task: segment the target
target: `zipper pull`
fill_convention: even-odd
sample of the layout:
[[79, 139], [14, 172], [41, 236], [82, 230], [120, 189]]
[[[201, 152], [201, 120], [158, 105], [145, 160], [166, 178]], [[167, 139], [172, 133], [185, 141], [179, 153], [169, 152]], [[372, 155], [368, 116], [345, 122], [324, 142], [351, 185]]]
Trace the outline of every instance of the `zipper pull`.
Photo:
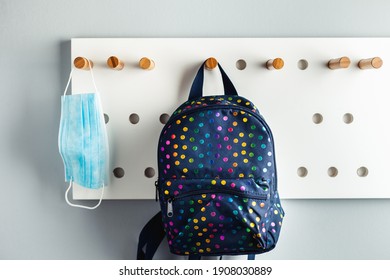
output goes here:
[[172, 217], [173, 215], [173, 209], [172, 198], [169, 198], [167, 201], [167, 215], [168, 217]]
[[[264, 179], [266, 178], [261, 178], [263, 179], [257, 181], [256, 183], [260, 186], [262, 186], [262, 188], [266, 191], [268, 190], [270, 186], [269, 185], [268, 180]], [[265, 187], [266, 189], [263, 188]]]
[[159, 192], [158, 187], [158, 181], [155, 181], [156, 192], [155, 193], [155, 200], [157, 203], [158, 199]]

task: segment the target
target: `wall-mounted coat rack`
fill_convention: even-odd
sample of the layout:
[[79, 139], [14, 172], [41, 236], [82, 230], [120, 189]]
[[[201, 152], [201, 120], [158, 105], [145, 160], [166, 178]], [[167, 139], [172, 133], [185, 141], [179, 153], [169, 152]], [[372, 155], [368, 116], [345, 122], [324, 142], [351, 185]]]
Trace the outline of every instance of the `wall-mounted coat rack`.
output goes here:
[[[92, 92], [93, 88], [88, 71], [90, 65], [93, 69], [97, 86], [101, 94], [110, 145], [110, 184], [105, 192], [105, 199], [155, 199], [154, 182], [157, 178], [157, 143], [160, 131], [175, 108], [187, 99], [192, 80], [200, 64], [207, 59], [207, 69], [213, 69], [220, 63], [234, 83], [240, 95], [248, 98], [258, 106], [274, 133], [280, 194], [282, 198], [390, 198], [390, 188], [387, 182], [388, 159], [390, 155], [390, 133], [388, 128], [390, 99], [390, 68], [386, 66], [390, 60], [390, 38], [286, 38], [152, 39], [125, 38], [121, 39], [72, 39], [72, 65], [76, 68], [73, 75], [72, 93]], [[223, 93], [219, 71], [205, 71], [205, 82], [204, 91], [206, 95]], [[74, 186], [74, 199], [97, 199], [101, 192]]]

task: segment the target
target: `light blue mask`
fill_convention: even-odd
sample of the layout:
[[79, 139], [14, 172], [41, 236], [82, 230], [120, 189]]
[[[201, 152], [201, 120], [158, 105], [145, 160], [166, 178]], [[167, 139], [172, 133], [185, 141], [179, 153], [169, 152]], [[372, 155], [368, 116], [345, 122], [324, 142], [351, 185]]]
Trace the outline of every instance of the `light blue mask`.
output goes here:
[[[95, 189], [103, 187], [102, 192], [102, 196], [98, 204], [94, 209], [99, 205], [103, 196], [104, 186], [108, 185], [108, 145], [106, 128], [101, 103], [98, 93], [92, 93], [65, 95], [71, 78], [72, 73], [71, 71], [67, 87], [61, 100], [62, 104], [58, 143], [59, 145], [59, 151], [63, 160], [65, 171], [65, 181], [70, 182], [69, 187], [65, 194], [66, 200], [71, 206], [75, 206], [83, 208], [91, 209], [91, 207], [76, 205], [69, 202], [67, 196], [69, 190], [73, 182], [81, 186], [88, 188]], [[93, 74], [91, 73], [94, 84]]]

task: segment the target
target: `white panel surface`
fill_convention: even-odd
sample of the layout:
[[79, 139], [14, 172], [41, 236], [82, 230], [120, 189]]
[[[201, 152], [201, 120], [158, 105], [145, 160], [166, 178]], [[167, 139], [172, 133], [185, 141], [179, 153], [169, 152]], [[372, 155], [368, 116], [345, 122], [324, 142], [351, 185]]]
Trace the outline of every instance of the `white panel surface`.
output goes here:
[[[155, 199], [155, 183], [157, 179], [157, 145], [159, 134], [164, 125], [158, 120], [162, 113], [171, 114], [175, 108], [187, 99], [190, 86], [200, 64], [210, 56], [216, 57], [235, 85], [239, 94], [253, 101], [264, 116], [273, 131], [275, 140], [279, 191], [282, 198], [390, 198], [390, 185], [387, 180], [390, 152], [390, 135], [389, 131], [390, 107], [390, 39], [386, 38], [212, 38], [170, 39], [162, 38], [86, 39], [72, 39], [72, 62], [75, 57], [82, 56], [93, 61], [96, 83], [102, 97], [104, 112], [110, 117], [107, 124], [110, 146], [110, 171], [117, 167], [123, 168], [125, 175], [118, 179], [111, 173], [110, 184], [105, 191], [104, 199]], [[75, 69], [71, 88], [73, 93], [94, 92], [89, 72]], [[205, 84], [205, 95], [222, 94], [223, 90], [218, 71], [206, 71]], [[384, 63], [381, 69], [360, 70], [357, 66], [359, 59], [381, 57]], [[347, 69], [331, 70], [327, 68], [328, 60], [348, 55], [352, 65]], [[101, 192], [76, 186], [73, 193], [74, 199], [97, 199]], [[122, 71], [112, 70], [106, 66], [106, 60], [114, 54], [126, 64]], [[280, 56], [285, 62], [284, 69], [270, 71], [265, 68], [266, 61]], [[142, 56], [155, 60], [156, 68], [148, 72], [139, 68], [138, 62]], [[155, 168], [156, 174], [153, 178], [148, 178], [143, 174], [147, 167]], [[128, 117], [133, 113], [139, 114], [139, 124], [131, 124]], [[238, 70], [235, 63], [240, 59], [246, 60], [245, 70]], [[308, 63], [308, 69], [300, 70], [297, 62], [304, 58]], [[312, 121], [315, 113], [322, 114], [323, 120], [318, 125]], [[368, 168], [368, 176], [359, 176], [357, 170], [362, 167]], [[342, 120], [346, 113], [353, 115], [353, 121], [348, 124]], [[327, 173], [330, 167], [337, 167], [337, 176], [332, 177]], [[301, 178], [297, 171], [301, 166], [307, 169], [307, 175]]]

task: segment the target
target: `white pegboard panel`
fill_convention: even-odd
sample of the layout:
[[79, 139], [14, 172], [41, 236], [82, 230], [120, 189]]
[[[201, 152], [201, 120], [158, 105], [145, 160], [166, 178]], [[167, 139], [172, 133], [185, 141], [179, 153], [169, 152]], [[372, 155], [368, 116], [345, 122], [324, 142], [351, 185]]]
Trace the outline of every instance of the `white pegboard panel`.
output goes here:
[[[72, 60], [80, 55], [94, 61], [94, 74], [98, 88], [101, 93], [104, 111], [110, 117], [107, 125], [110, 147], [110, 169], [121, 167], [125, 173], [122, 178], [117, 178], [111, 173], [110, 183], [105, 192], [105, 199], [155, 199], [155, 183], [157, 179], [157, 145], [159, 134], [163, 126], [159, 120], [161, 113], [171, 114], [175, 108], [187, 99], [190, 86], [200, 64], [210, 56], [217, 58], [235, 85], [239, 93], [255, 103], [273, 130], [275, 140], [279, 190], [282, 198], [390, 198], [390, 186], [387, 180], [390, 152], [389, 114], [390, 100], [390, 38], [209, 38], [173, 39], [161, 38], [87, 39], [72, 39]], [[74, 70], [72, 93], [92, 92], [93, 88], [88, 71]], [[205, 95], [222, 94], [223, 90], [218, 71], [206, 71]], [[360, 70], [357, 66], [358, 60], [379, 56], [385, 62], [380, 69]], [[344, 56], [350, 57], [351, 65], [348, 69], [331, 70], [327, 68], [327, 61]], [[75, 186], [74, 199], [99, 199], [100, 192]], [[107, 67], [106, 61], [112, 54], [126, 63], [122, 71], [116, 71]], [[266, 61], [280, 56], [285, 62], [283, 69], [270, 71], [265, 66]], [[149, 71], [140, 69], [137, 64], [141, 57], [148, 57], [154, 60], [156, 67]], [[147, 167], [152, 167], [156, 172], [152, 178], [147, 178], [144, 173]], [[241, 59], [245, 60], [247, 67], [243, 70], [237, 69], [236, 62]], [[129, 120], [129, 116], [134, 113], [139, 115], [139, 122], [133, 125]], [[309, 63], [306, 70], [300, 70], [301, 59]], [[315, 114], [320, 114], [321, 123], [314, 124]], [[331, 173], [333, 167], [337, 169], [337, 175]], [[350, 120], [352, 115], [353, 120], [350, 124], [343, 122]]]

